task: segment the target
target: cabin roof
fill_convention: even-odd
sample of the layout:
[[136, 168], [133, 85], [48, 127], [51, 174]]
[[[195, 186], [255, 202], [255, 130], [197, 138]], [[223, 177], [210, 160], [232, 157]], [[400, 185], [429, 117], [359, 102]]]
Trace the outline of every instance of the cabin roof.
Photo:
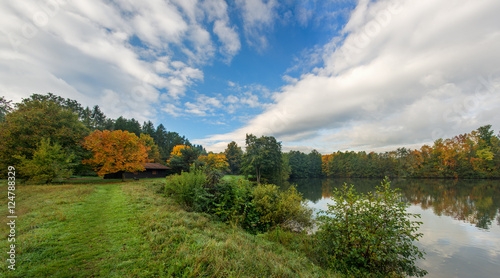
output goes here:
[[158, 163], [146, 163], [142, 164], [144, 167], [146, 169], [163, 170], [171, 169], [171, 168]]

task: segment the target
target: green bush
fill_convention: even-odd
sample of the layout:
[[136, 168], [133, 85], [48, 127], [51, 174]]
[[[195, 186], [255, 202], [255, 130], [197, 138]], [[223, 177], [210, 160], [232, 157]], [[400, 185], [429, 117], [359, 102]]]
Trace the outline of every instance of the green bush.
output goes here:
[[286, 229], [301, 230], [304, 228], [310, 227], [312, 223], [312, 210], [304, 204], [304, 200], [300, 194], [292, 184], [286, 191], [280, 191], [276, 185], [268, 184], [262, 184], [255, 187], [252, 193], [253, 197], [253, 203], [260, 216], [260, 224], [271, 228], [279, 226]]
[[259, 220], [259, 216], [252, 201], [252, 187], [251, 183], [245, 180], [239, 180], [230, 182], [224, 181], [216, 185], [213, 190], [213, 213], [219, 217], [223, 222], [230, 222], [234, 224], [238, 224], [245, 229], [253, 233], [262, 230], [262, 227], [258, 227]]
[[[204, 189], [204, 185], [206, 181], [206, 176], [201, 170], [195, 170], [189, 173], [185, 171], [178, 175], [172, 175], [168, 177], [165, 185], [164, 192], [165, 194], [170, 195], [178, 202], [186, 206], [194, 209], [194, 207], [200, 206], [207, 197]], [[200, 207], [197, 211], [201, 211]]]
[[352, 276], [381, 276], [385, 277], [390, 276], [397, 277], [409, 275], [421, 277], [428, 273], [415, 265], [416, 260], [423, 258], [423, 253], [412, 243], [423, 235], [417, 231], [421, 222], [410, 220], [410, 218], [420, 217], [420, 215], [406, 212], [407, 204], [402, 201], [397, 190], [391, 190], [387, 177], [375, 193], [362, 194], [358, 195], [352, 186], [344, 185], [341, 191], [336, 190], [332, 196], [333, 204], [328, 206], [328, 210], [318, 217], [319, 223], [318, 230], [315, 234], [318, 260], [323, 265], [337, 270]]
[[205, 173], [200, 169], [188, 173], [184, 172], [179, 175], [174, 175], [169, 177], [164, 188], [164, 193], [172, 197], [178, 202], [195, 211], [209, 213], [215, 215], [219, 220], [237, 225], [252, 233], [262, 232], [279, 226], [285, 229], [299, 231], [311, 225], [312, 210], [304, 206], [302, 196], [296, 190], [294, 186], [285, 191], [280, 191], [276, 185], [259, 185], [254, 187], [251, 182], [242, 179], [236, 180], [221, 180], [218, 173]]

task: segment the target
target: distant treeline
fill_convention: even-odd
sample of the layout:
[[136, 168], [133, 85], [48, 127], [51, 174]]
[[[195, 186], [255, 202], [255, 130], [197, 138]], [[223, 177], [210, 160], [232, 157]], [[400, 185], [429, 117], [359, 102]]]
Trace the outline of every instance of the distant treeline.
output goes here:
[[459, 135], [449, 139], [437, 139], [432, 146], [424, 145], [418, 151], [405, 148], [399, 148], [395, 151], [382, 153], [350, 152], [338, 152], [322, 156], [322, 173], [328, 177], [346, 177], [350, 178], [367, 177], [374, 177], [379, 178], [385, 176], [419, 178], [500, 178], [500, 138], [491, 129], [491, 125], [485, 125], [470, 133]]

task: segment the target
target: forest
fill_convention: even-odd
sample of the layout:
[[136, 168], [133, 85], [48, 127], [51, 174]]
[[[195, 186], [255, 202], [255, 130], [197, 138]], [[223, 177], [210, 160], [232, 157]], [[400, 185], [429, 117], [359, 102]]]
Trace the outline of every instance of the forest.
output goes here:
[[491, 125], [485, 125], [469, 133], [458, 135], [452, 138], [436, 140], [432, 146], [425, 145], [418, 149], [413, 150], [405, 148], [399, 148], [394, 151], [382, 153], [350, 152], [338, 152], [322, 156], [322, 173], [328, 177], [381, 177], [388, 176], [393, 177], [416, 178], [464, 178], [468, 179], [485, 178], [500, 178], [500, 137], [491, 130]]
[[[113, 119], [106, 116], [96, 104], [93, 108], [83, 106], [75, 100], [68, 99], [49, 93], [45, 95], [34, 94], [18, 103], [14, 104], [3, 97], [0, 98], [0, 155], [2, 176], [9, 165], [18, 165], [26, 178], [44, 182], [72, 176], [99, 175], [121, 171], [131, 171], [142, 170], [137, 165], [146, 162], [155, 162], [170, 166], [172, 173], [188, 172], [193, 167], [197, 168], [205, 166], [229, 174], [243, 174], [261, 182], [270, 182], [278, 185], [289, 179], [325, 177], [368, 178], [398, 177], [411, 178], [500, 178], [500, 135], [495, 135], [490, 125], [481, 126], [476, 130], [450, 138], [436, 140], [432, 146], [425, 145], [418, 149], [399, 148], [386, 153], [341, 151], [323, 155], [315, 150], [307, 154], [299, 151], [282, 152], [281, 143], [272, 136], [257, 137], [247, 133], [244, 150], [233, 140], [222, 153], [207, 153], [202, 145], [193, 145], [186, 137], [169, 130], [161, 123], [155, 127], [152, 121], [146, 121], [141, 124], [136, 120], [120, 117]], [[116, 139], [126, 143], [134, 142], [136, 149], [117, 148]], [[120, 157], [123, 153], [132, 153], [128, 158]], [[120, 164], [124, 167], [109, 166]]]

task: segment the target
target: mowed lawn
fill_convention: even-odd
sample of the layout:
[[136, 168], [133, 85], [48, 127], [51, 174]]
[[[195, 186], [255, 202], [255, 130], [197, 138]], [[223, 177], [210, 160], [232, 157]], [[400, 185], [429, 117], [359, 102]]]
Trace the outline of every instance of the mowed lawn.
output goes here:
[[10, 229], [7, 225], [7, 182], [2, 181], [1, 193], [2, 199], [0, 213], [2, 224], [0, 228], [1, 277], [329, 277], [334, 275], [311, 263], [304, 255], [287, 249], [280, 244], [268, 241], [262, 236], [253, 236], [229, 225], [210, 220], [210, 216], [185, 211], [171, 200], [154, 193], [166, 180], [155, 180], [93, 184], [78, 184], [34, 186], [16, 186], [16, 270], [9, 271], [7, 259], [10, 243], [6, 240]]

